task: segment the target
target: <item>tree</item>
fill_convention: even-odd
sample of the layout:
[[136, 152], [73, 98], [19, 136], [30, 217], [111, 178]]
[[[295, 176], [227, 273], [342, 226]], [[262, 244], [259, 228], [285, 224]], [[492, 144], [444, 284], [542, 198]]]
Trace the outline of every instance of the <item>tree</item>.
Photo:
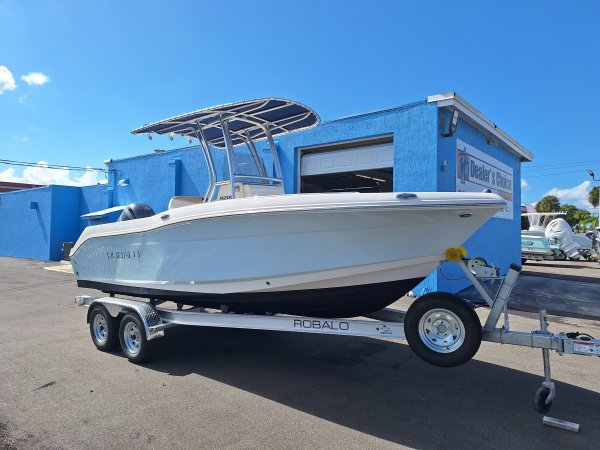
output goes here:
[[598, 207], [599, 203], [599, 196], [600, 186], [595, 186], [597, 187], [592, 188], [588, 194], [588, 200], [594, 207]]
[[539, 212], [555, 212], [560, 211], [560, 202], [557, 197], [552, 195], [548, 195], [541, 199], [536, 205], [536, 210]]
[[568, 204], [564, 204], [559, 206], [559, 210], [567, 212], [567, 215], [563, 217], [569, 224], [572, 227], [580, 221], [576, 219], [577, 210], [578, 211], [579, 211], [577, 207], [574, 205]]
[[577, 222], [581, 222], [587, 220], [591, 215], [589, 211], [583, 210], [580, 209], [575, 212], [574, 216]]
[[585, 210], [578, 209], [574, 214], [574, 226], [577, 230], [579, 232], [584, 232], [586, 229], [586, 225], [590, 220], [591, 216], [589, 212]]
[[583, 232], [584, 231], [593, 228], [600, 225], [599, 224], [598, 219], [595, 217], [591, 217], [591, 216], [581, 222], [580, 226]]

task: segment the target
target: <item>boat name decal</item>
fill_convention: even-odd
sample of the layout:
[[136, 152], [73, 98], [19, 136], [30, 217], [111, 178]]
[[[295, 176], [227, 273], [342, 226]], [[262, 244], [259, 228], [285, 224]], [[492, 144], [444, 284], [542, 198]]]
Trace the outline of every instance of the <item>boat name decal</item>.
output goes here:
[[131, 251], [107, 251], [107, 258], [110, 259], [137, 259], [141, 258], [139, 250], [133, 250]]
[[349, 330], [350, 326], [349, 322], [341, 321], [316, 320], [314, 319], [294, 319], [294, 328], [313, 329], [327, 329], [335, 331], [345, 331]]

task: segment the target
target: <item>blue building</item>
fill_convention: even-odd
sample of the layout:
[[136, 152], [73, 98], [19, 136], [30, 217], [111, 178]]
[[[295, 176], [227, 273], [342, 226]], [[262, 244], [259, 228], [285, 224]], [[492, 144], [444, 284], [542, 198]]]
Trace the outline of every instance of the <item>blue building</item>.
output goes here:
[[[279, 137], [276, 144], [282, 168], [286, 193], [323, 192], [358, 190], [366, 192], [381, 191], [481, 191], [489, 189], [505, 198], [509, 206], [484, 225], [465, 245], [470, 255], [477, 255], [504, 269], [520, 260], [520, 191], [521, 163], [531, 161], [534, 156], [454, 92], [429, 97], [424, 101], [389, 109], [329, 121], [309, 130]], [[207, 188], [208, 174], [201, 151], [195, 146], [106, 162], [109, 175], [108, 184], [86, 187], [50, 186], [0, 194], [0, 255], [57, 261], [62, 258], [61, 243], [75, 241], [86, 225], [116, 220], [119, 211], [111, 212], [110, 208], [135, 202], [147, 203], [157, 212], [166, 209], [171, 197], [178, 195], [203, 196]], [[446, 263], [426, 279], [416, 290], [418, 294], [432, 290], [457, 291], [468, 285], [458, 268]], [[258, 142], [258, 151], [268, 151], [266, 142]], [[84, 218], [80, 216], [101, 210], [105, 211]]]

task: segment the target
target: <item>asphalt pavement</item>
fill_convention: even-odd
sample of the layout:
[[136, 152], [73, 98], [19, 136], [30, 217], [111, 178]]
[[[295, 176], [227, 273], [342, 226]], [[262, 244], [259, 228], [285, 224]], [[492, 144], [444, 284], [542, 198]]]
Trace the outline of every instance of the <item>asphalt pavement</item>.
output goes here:
[[[551, 314], [595, 320], [600, 320], [600, 263], [590, 261], [549, 261], [535, 262], [529, 261], [523, 267], [517, 284], [512, 292], [509, 308], [524, 311], [536, 312], [543, 307]], [[462, 297], [479, 300], [480, 296], [473, 286], [461, 292]]]
[[522, 267], [522, 274], [529, 276], [538, 276], [548, 278], [561, 279], [569, 281], [591, 282], [596, 284], [600, 283], [600, 263], [596, 261], [590, 261], [582, 260], [576, 261], [566, 260], [564, 261], [527, 261]]
[[[593, 449], [600, 443], [600, 358], [552, 354], [553, 375], [557, 383], [557, 396], [550, 416], [581, 423], [581, 431], [576, 434], [542, 425], [542, 416], [533, 410], [533, 396], [542, 381], [541, 350], [484, 343], [473, 361], [454, 369], [432, 367], [415, 356], [405, 343], [375, 339], [262, 331], [181, 327], [167, 330], [166, 338], [160, 339], [156, 361], [140, 367], [129, 362], [119, 353], [103, 353], [93, 347], [83, 308], [75, 306], [74, 295], [99, 293], [76, 288], [72, 274], [41, 269], [48, 263], [0, 257], [0, 449], [185, 448], [348, 448], [352, 449], [409, 447], [422, 449], [509, 448], [563, 448]], [[550, 316], [551, 331], [581, 330], [600, 337], [599, 321]], [[528, 331], [539, 328], [536, 314], [516, 311], [511, 320], [512, 329]], [[403, 298], [396, 306], [406, 307], [411, 300]]]

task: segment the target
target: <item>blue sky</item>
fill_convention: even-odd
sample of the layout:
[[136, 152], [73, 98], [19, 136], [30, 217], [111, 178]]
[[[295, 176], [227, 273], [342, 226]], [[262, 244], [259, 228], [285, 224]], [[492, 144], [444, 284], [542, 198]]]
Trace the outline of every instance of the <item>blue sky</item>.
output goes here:
[[[324, 120], [414, 102], [436, 93], [456, 91], [537, 156], [524, 170], [524, 202], [532, 202], [553, 189], [567, 202], [581, 202], [591, 180], [586, 171], [590, 167], [600, 174], [599, 120], [595, 101], [600, 75], [600, 1], [497, 2], [321, 1], [286, 2], [282, 1], [92, 1], [88, 0], [36, 1], [0, 0], [0, 67], [0, 126], [0, 158], [5, 159], [82, 166], [102, 167], [103, 160], [151, 152], [155, 148], [183, 146], [187, 141], [162, 139], [151, 141], [129, 134], [133, 128], [162, 118], [221, 103], [266, 96], [291, 98], [312, 106]], [[0, 177], [23, 177], [22, 169], [0, 165]]]

